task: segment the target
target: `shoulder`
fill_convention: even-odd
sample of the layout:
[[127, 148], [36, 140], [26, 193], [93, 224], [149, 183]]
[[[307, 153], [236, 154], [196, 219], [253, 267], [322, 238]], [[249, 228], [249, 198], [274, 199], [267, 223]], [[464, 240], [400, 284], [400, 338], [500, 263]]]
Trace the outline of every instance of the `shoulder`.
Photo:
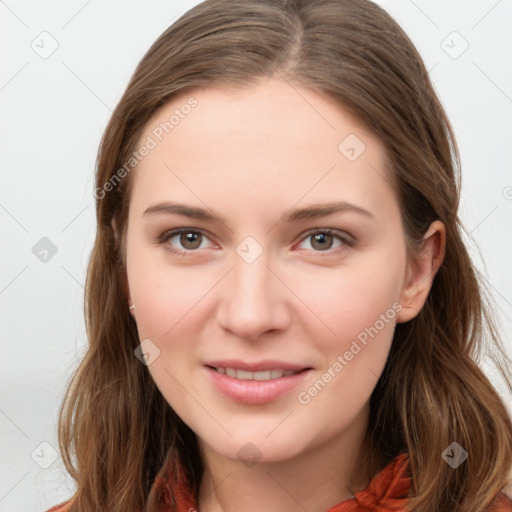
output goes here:
[[509, 495], [508, 491], [504, 490], [499, 493], [493, 501], [490, 508], [490, 512], [512, 512], [512, 495]]
[[511, 501], [512, 501], [512, 469], [511, 469], [508, 475], [508, 484], [503, 488], [501, 492]]
[[69, 500], [53, 507], [46, 511], [47, 512], [68, 512], [69, 508], [71, 504], [72, 500]]

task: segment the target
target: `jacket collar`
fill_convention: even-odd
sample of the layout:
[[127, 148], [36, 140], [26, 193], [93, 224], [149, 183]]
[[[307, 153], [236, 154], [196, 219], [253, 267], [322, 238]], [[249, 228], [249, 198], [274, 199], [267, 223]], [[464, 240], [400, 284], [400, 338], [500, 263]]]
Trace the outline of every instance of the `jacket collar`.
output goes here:
[[[408, 469], [408, 458], [406, 454], [400, 454], [394, 459], [372, 479], [368, 486], [355, 494], [353, 498], [344, 501], [330, 508], [327, 512], [355, 512], [385, 510], [391, 512], [404, 510], [411, 484], [411, 480]], [[178, 464], [167, 463], [155, 479], [152, 490], [155, 494], [160, 512], [197, 512], [197, 505], [193, 490], [190, 486], [188, 476], [184, 468]]]

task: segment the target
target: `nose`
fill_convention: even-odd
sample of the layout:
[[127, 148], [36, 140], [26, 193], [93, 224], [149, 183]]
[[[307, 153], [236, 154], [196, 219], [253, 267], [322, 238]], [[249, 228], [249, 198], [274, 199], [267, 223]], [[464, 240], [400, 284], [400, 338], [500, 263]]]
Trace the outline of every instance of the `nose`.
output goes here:
[[241, 338], [253, 341], [259, 338], [266, 332], [285, 330], [290, 322], [290, 314], [287, 299], [292, 295], [283, 282], [277, 275], [276, 270], [271, 270], [264, 252], [255, 262], [247, 263], [235, 253], [233, 268], [223, 280], [222, 287], [222, 296], [217, 312], [218, 322], [222, 328]]

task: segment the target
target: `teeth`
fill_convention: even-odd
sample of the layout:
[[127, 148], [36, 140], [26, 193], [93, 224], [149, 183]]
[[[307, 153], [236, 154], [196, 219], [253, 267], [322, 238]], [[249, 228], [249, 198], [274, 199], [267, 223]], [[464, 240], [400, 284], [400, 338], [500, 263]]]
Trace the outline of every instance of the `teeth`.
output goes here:
[[271, 379], [271, 371], [269, 370], [265, 370], [267, 371], [257, 371], [253, 373], [253, 379], [256, 380], [260, 381], [269, 380]]
[[230, 377], [242, 380], [249, 380], [266, 381], [279, 378], [293, 375], [299, 373], [292, 370], [273, 369], [269, 370], [259, 371], [254, 372], [232, 368], [217, 367], [215, 368], [218, 373], [224, 374]]
[[251, 372], [243, 370], [238, 370], [236, 373], [236, 377], [237, 379], [246, 380], [252, 380], [254, 375], [253, 372]]
[[232, 368], [226, 368], [225, 371], [226, 375], [230, 377], [237, 378], [237, 370], [236, 370]]

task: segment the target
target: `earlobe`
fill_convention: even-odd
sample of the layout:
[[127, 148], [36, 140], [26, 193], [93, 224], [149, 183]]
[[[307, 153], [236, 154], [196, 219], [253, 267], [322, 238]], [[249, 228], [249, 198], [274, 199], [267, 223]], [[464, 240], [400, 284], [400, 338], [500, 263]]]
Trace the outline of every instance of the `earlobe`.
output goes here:
[[426, 301], [432, 286], [434, 278], [444, 260], [446, 247], [446, 230], [444, 224], [440, 221], [436, 220], [429, 227], [423, 238], [422, 244], [417, 253], [411, 256], [411, 260], [408, 264], [406, 281], [401, 295], [400, 302], [403, 307], [397, 317], [397, 323], [403, 323], [409, 321], [417, 315]]

